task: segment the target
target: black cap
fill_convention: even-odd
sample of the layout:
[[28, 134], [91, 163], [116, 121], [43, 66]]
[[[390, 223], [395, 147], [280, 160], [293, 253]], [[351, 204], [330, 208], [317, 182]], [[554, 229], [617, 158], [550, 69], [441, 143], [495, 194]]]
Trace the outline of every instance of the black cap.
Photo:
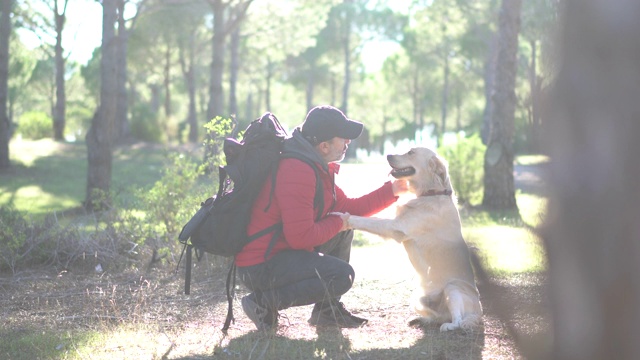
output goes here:
[[326, 105], [313, 107], [308, 113], [301, 127], [301, 131], [304, 137], [314, 145], [324, 141], [327, 141], [335, 137], [354, 140], [361, 135], [364, 125], [360, 122], [347, 118], [342, 111], [332, 106]]

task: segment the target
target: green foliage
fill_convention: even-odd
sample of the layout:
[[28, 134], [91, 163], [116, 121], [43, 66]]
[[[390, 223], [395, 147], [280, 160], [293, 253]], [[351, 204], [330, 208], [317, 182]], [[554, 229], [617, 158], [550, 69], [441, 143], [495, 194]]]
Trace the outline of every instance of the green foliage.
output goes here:
[[[211, 179], [205, 177], [204, 182], [198, 182], [205, 176], [202, 174], [216, 175], [206, 169], [216, 169], [221, 164], [223, 157], [222, 151], [215, 151], [213, 156], [208, 157], [204, 164], [197, 164], [194, 159], [183, 154], [170, 154], [161, 179], [155, 182], [150, 189], [136, 189], [134, 198], [138, 199], [136, 206], [138, 210], [145, 214], [144, 218], [140, 221], [135, 215], [131, 214], [124, 220], [123, 227], [130, 228], [132, 232], [140, 232], [137, 239], [144, 239], [143, 244], [153, 249], [155, 256], [164, 257], [170, 254], [178, 244], [175, 240], [181, 228], [195, 212], [199, 203], [211, 194], [211, 190], [217, 186]], [[233, 129], [233, 123], [231, 119], [224, 119], [217, 117], [204, 126], [208, 133], [206, 144], [209, 149], [222, 149], [222, 140], [230, 135]]]
[[186, 216], [186, 204], [197, 204], [197, 200], [191, 200], [193, 196], [193, 192], [199, 175], [199, 170], [197, 165], [193, 160], [182, 154], [170, 154], [168, 163], [164, 170], [164, 175], [148, 190], [138, 189], [137, 192], [143, 202], [143, 206], [151, 231], [149, 232], [157, 231], [168, 234], [176, 234], [180, 229]]
[[228, 118], [224, 118], [217, 116], [206, 124], [204, 126], [207, 131], [208, 136], [215, 140], [220, 141], [231, 134], [234, 129], [234, 123], [232, 119]]
[[[10, 41], [10, 50], [8, 74], [10, 74], [7, 86], [8, 106], [30, 96], [27, 85], [30, 81], [32, 74], [37, 63], [37, 56], [32, 52], [13, 35]], [[32, 103], [23, 105], [24, 108], [33, 109], [36, 105]]]
[[[103, 202], [104, 194], [96, 193], [95, 201], [104, 205], [99, 212], [85, 212], [79, 208], [69, 210], [69, 205], [52, 204], [52, 199], [45, 203], [30, 202], [31, 209], [20, 211], [8, 204], [24, 204], [25, 191], [20, 191], [17, 199], [1, 198], [5, 207], [0, 208], [0, 270], [15, 271], [36, 266], [53, 266], [61, 268], [87, 266], [90, 270], [99, 263], [105, 269], [115, 270], [119, 268], [149, 266], [177, 259], [181, 249], [177, 239], [178, 232], [199, 207], [200, 202], [213, 194], [218, 184], [210, 178], [218, 178], [216, 173], [205, 176], [200, 160], [192, 154], [167, 151], [160, 155], [156, 146], [149, 145], [141, 149], [135, 148], [119, 149], [114, 152], [118, 163], [114, 165], [114, 178], [121, 179], [125, 177], [128, 185], [114, 186], [111, 190], [112, 202]], [[80, 176], [74, 176], [77, 163], [85, 163], [84, 153], [75, 145], [40, 142], [39, 146], [52, 146], [54, 155], [44, 155], [27, 151], [19, 151], [15, 153], [29, 158], [35, 155], [34, 165], [27, 168], [29, 176], [22, 176], [14, 182], [10, 182], [0, 192], [17, 193], [14, 189], [26, 188], [25, 184], [32, 185], [33, 178], [40, 179], [47, 173], [48, 180], [34, 187], [42, 186], [54, 200], [61, 198], [77, 205], [84, 194], [70, 194], [66, 188], [52, 187], [43, 185], [51, 182], [76, 184]], [[37, 218], [26, 217], [26, 212], [40, 214]], [[31, 149], [35, 147], [25, 140], [25, 148]], [[218, 259], [211, 257], [215, 261], [208, 265], [215, 266]], [[43, 212], [51, 214], [44, 218]], [[216, 169], [219, 163], [212, 162]], [[57, 210], [51, 215], [52, 208]]]
[[87, 131], [90, 128], [91, 120], [94, 114], [95, 108], [90, 108], [86, 105], [86, 101], [80, 101], [76, 102], [67, 102], [67, 108], [65, 132], [68, 134], [72, 134], [76, 140], [84, 139]]
[[[26, 327], [21, 331], [16, 331], [9, 327], [3, 328], [0, 332], [0, 352], [5, 359], [21, 360], [34, 359], [79, 359], [83, 356], [74, 356], [74, 353], [78, 352], [78, 348], [82, 349], [83, 345], [99, 335], [98, 330], [66, 331], [62, 331], [58, 329], [50, 329], [40, 324], [34, 325]], [[85, 357], [92, 357], [92, 355], [86, 355]]]
[[449, 165], [449, 172], [452, 184], [456, 192], [458, 199], [461, 204], [471, 204], [479, 202], [482, 196], [484, 169], [483, 165], [485, 148], [478, 134], [474, 134], [468, 138], [458, 134], [455, 143], [441, 146], [437, 152], [446, 159]]
[[80, 67], [80, 73], [84, 80], [85, 86], [89, 93], [96, 101], [99, 99], [100, 91], [100, 72], [101, 52], [101, 47], [98, 47], [94, 50], [92, 58], [88, 61], [86, 65]]
[[161, 142], [163, 137], [162, 128], [158, 122], [158, 118], [146, 104], [137, 104], [132, 110], [132, 114], [130, 124], [131, 135], [140, 140], [157, 143]]
[[64, 245], [67, 240], [75, 238], [73, 232], [59, 226], [55, 222], [53, 218], [49, 218], [42, 222], [34, 222], [29, 220], [20, 212], [11, 206], [0, 206], [0, 270], [9, 270], [15, 273], [17, 269], [34, 265], [49, 264], [58, 264], [66, 262], [72, 252]]
[[6, 206], [0, 207], [0, 245], [1, 249], [0, 254], [5, 254], [10, 252], [14, 252], [25, 242], [25, 229], [28, 229], [29, 225], [20, 213], [10, 206]]
[[37, 140], [45, 138], [52, 137], [52, 120], [46, 113], [38, 111], [31, 111], [23, 114], [18, 121], [18, 131], [24, 138]]
[[[231, 119], [218, 116], [206, 124], [204, 126], [207, 132], [207, 135], [205, 141], [205, 164], [206, 168], [205, 171], [210, 172], [215, 170], [219, 164], [222, 164], [224, 160], [223, 145], [224, 139], [233, 135], [232, 134], [234, 129], [234, 121]], [[242, 137], [242, 134], [237, 135]]]

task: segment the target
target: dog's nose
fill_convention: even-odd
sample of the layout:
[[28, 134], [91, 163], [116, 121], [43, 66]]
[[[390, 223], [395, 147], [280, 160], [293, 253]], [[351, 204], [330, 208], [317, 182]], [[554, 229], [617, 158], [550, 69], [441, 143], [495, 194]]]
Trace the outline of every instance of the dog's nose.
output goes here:
[[390, 161], [393, 157], [393, 155], [387, 155], [387, 160]]

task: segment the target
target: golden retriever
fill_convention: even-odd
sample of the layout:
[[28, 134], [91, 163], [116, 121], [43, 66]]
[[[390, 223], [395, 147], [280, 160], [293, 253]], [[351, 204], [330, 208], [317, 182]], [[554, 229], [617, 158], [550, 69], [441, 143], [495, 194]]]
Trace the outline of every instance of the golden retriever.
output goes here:
[[396, 178], [408, 180], [410, 193], [416, 196], [404, 205], [399, 206], [394, 220], [369, 217], [350, 216], [348, 221], [352, 228], [369, 232], [388, 239], [393, 239], [404, 245], [411, 263], [419, 275], [421, 288], [414, 308], [420, 317], [410, 322], [411, 325], [441, 324], [440, 331], [450, 331], [458, 328], [471, 329], [479, 325], [482, 320], [482, 308], [467, 245], [463, 239], [459, 214], [445, 161], [432, 151], [426, 148], [415, 148], [403, 155], [388, 155], [387, 160], [392, 168], [391, 175]]

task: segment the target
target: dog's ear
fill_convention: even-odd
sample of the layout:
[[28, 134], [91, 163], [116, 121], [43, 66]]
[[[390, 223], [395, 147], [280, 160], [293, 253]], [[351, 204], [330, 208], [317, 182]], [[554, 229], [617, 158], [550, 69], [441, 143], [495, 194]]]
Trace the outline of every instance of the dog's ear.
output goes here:
[[443, 160], [436, 156], [433, 156], [429, 161], [429, 167], [433, 174], [437, 176], [436, 177], [441, 186], [446, 186], [447, 182], [447, 170], [446, 165]]

